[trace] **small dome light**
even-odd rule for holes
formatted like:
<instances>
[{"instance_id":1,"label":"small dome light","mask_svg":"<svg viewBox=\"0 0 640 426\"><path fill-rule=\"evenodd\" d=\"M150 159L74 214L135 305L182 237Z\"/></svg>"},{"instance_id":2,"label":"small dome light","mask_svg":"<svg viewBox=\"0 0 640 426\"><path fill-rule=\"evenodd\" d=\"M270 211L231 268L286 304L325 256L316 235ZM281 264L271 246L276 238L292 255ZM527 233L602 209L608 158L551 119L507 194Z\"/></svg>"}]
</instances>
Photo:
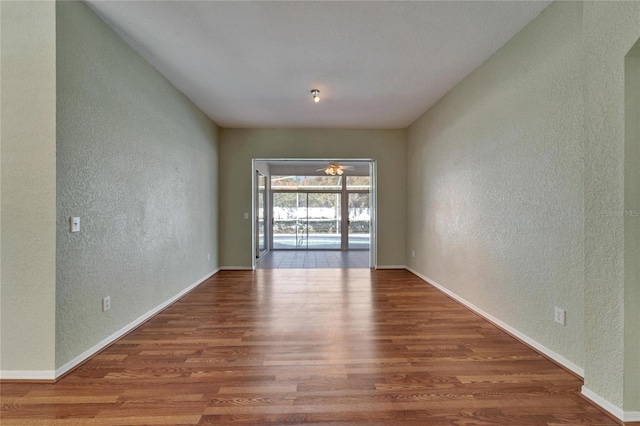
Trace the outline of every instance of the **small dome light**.
<instances>
[{"instance_id":1,"label":"small dome light","mask_svg":"<svg viewBox=\"0 0 640 426\"><path fill-rule=\"evenodd\" d=\"M311 92L313 99L317 104L320 100L319 93L321 92L317 89L312 89Z\"/></svg>"}]
</instances>

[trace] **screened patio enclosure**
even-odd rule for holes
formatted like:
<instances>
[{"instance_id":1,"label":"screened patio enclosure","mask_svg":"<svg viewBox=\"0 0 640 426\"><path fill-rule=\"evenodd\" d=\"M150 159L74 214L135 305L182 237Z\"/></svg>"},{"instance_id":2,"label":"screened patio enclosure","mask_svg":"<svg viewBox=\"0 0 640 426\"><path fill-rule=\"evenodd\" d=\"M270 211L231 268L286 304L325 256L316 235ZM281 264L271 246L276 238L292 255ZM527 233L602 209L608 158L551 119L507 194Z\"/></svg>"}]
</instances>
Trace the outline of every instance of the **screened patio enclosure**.
<instances>
[{"instance_id":1,"label":"screened patio enclosure","mask_svg":"<svg viewBox=\"0 0 640 426\"><path fill-rule=\"evenodd\" d=\"M370 249L370 227L371 215L369 198L370 176L291 176L273 175L271 179L271 187L272 249L277 250L316 250L320 249L337 250Z\"/></svg>"}]
</instances>

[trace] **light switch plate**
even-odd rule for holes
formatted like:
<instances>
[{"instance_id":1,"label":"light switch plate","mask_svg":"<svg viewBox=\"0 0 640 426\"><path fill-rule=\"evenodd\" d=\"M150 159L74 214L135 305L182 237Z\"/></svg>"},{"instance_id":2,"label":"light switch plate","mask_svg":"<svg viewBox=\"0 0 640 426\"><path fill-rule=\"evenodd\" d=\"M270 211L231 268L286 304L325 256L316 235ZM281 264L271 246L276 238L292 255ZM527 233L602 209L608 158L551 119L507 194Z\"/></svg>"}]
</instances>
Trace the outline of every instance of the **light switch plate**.
<instances>
[{"instance_id":1,"label":"light switch plate","mask_svg":"<svg viewBox=\"0 0 640 426\"><path fill-rule=\"evenodd\" d=\"M74 233L75 232L79 232L80 230L80 217L71 217L70 220L70 232Z\"/></svg>"}]
</instances>

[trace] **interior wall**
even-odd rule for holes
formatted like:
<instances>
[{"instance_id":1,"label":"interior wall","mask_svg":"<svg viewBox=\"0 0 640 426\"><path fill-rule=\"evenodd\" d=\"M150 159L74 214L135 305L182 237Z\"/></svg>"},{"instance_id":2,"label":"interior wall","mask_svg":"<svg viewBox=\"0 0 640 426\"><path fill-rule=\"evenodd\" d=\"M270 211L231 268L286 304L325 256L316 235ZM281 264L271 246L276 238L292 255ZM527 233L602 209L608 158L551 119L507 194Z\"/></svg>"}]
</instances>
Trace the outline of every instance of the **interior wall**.
<instances>
[{"instance_id":1,"label":"interior wall","mask_svg":"<svg viewBox=\"0 0 640 426\"><path fill-rule=\"evenodd\" d=\"M625 243L637 238L631 225L640 219L625 213L626 203L634 204L633 196L629 191L630 185L638 187L638 181L625 181L629 176L624 169L638 166L634 159L625 157L625 57L640 37L640 2L585 2L583 27L585 48L584 76L585 80L585 226L585 388L599 398L627 411L635 410L640 420L640 391L637 380L630 382L625 379L625 373L631 372L630 357L637 359L640 343L638 305L626 304L626 297L636 297L638 283L633 281L632 274L625 274L625 263L631 253ZM630 327L635 328L635 332L624 334Z\"/></svg>"},{"instance_id":2,"label":"interior wall","mask_svg":"<svg viewBox=\"0 0 640 426\"><path fill-rule=\"evenodd\" d=\"M57 259L56 366L60 367L217 269L218 265L218 128L201 111L130 48L82 2L57 2L57 196ZM81 217L81 233L69 233L68 220L72 215ZM102 299L111 296L111 309L102 313Z\"/></svg>"},{"instance_id":3,"label":"interior wall","mask_svg":"<svg viewBox=\"0 0 640 426\"><path fill-rule=\"evenodd\" d=\"M582 10L580 2L555 2L413 124L409 127L407 154L407 260L410 267L559 355L579 369L584 365L584 318L583 155ZM566 326L554 322L554 307L566 309Z\"/></svg>"},{"instance_id":4,"label":"interior wall","mask_svg":"<svg viewBox=\"0 0 640 426\"><path fill-rule=\"evenodd\" d=\"M2 329L0 340L0 368L3 378L52 378L55 367L55 292L56 120L56 83L55 4L51 2L23 2L1 1L0 6L1 62L1 85L0 211L0 295L0 321Z\"/></svg>"},{"instance_id":5,"label":"interior wall","mask_svg":"<svg viewBox=\"0 0 640 426\"><path fill-rule=\"evenodd\" d=\"M406 130L347 130L325 129L221 129L220 172L220 227L221 267L251 268L252 263L251 236L251 220L244 218L244 213L251 214L251 183L252 175L251 160L257 158L364 158L377 160L377 210L378 266L404 265L405 235L405 178Z\"/></svg>"},{"instance_id":6,"label":"interior wall","mask_svg":"<svg viewBox=\"0 0 640 426\"><path fill-rule=\"evenodd\" d=\"M624 309L625 314L624 335L625 346L624 353L624 381L625 405L629 409L640 410L640 261L640 203L640 39L625 59L625 186L624 249L625 253L624 266L625 276Z\"/></svg>"},{"instance_id":7,"label":"interior wall","mask_svg":"<svg viewBox=\"0 0 640 426\"><path fill-rule=\"evenodd\" d=\"M629 244L625 249L625 265L630 264L629 271L625 273L625 310L627 314L625 320L625 400L624 405L625 409L640 412L640 332L640 278L640 252L640 112L640 38L634 48L634 61L633 74L628 77L635 79L635 108L630 110L625 119L636 124L635 131L627 141L627 150L632 145L630 156L625 153L625 167L634 171L625 176L625 187L631 189L627 199L632 212L631 216L625 219L632 224L625 231L625 242Z\"/></svg>"}]
</instances>

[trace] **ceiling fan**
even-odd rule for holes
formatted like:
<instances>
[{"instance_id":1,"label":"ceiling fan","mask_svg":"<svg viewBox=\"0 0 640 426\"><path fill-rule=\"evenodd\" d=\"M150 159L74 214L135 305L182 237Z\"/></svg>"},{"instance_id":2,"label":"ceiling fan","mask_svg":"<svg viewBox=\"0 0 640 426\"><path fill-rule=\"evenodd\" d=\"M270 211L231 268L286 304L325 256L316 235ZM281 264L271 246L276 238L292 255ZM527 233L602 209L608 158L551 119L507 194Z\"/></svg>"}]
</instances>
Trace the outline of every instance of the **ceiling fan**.
<instances>
[{"instance_id":1,"label":"ceiling fan","mask_svg":"<svg viewBox=\"0 0 640 426\"><path fill-rule=\"evenodd\" d=\"M323 171L328 175L332 176L339 175L339 176L343 174L345 170L351 170L354 168L351 166L345 166L341 165L338 163L331 163L325 168L318 169L315 171Z\"/></svg>"}]
</instances>

